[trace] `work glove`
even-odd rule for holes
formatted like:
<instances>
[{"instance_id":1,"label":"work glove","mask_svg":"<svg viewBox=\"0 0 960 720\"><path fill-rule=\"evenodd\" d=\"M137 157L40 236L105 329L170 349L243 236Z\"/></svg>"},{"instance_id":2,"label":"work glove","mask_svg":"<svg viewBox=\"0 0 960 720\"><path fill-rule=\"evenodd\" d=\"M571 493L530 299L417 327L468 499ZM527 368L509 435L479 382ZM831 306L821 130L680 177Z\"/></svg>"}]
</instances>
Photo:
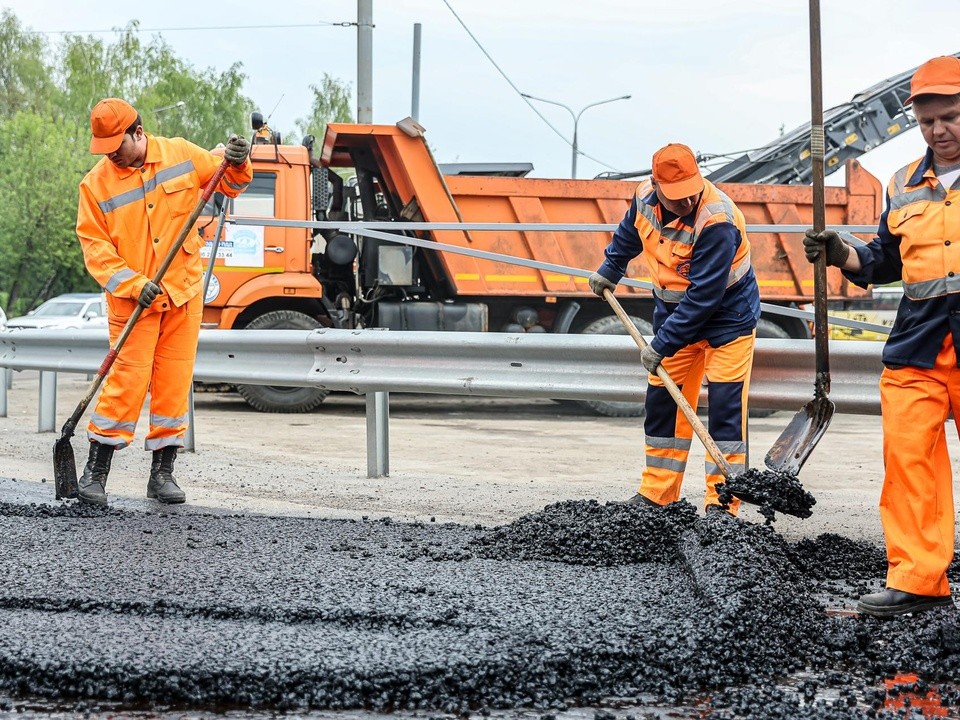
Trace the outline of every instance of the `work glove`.
<instances>
[{"instance_id":1,"label":"work glove","mask_svg":"<svg viewBox=\"0 0 960 720\"><path fill-rule=\"evenodd\" d=\"M250 148L249 143L243 135L232 135L226 145L224 152L224 157L233 165L239 166L243 164L247 158Z\"/></svg>"},{"instance_id":2,"label":"work glove","mask_svg":"<svg viewBox=\"0 0 960 720\"><path fill-rule=\"evenodd\" d=\"M807 229L803 241L805 254L809 262L814 263L822 250L825 248L826 254L826 265L842 267L848 259L851 246L844 241L835 230L825 230L818 233L812 229Z\"/></svg>"},{"instance_id":3,"label":"work glove","mask_svg":"<svg viewBox=\"0 0 960 720\"><path fill-rule=\"evenodd\" d=\"M152 303L162 292L160 286L149 280L144 286L140 293L138 300L139 305L144 308L149 308Z\"/></svg>"},{"instance_id":4,"label":"work glove","mask_svg":"<svg viewBox=\"0 0 960 720\"><path fill-rule=\"evenodd\" d=\"M654 350L652 346L648 344L641 352L641 361L646 370L652 374L656 374L656 370L663 358L663 356Z\"/></svg>"},{"instance_id":5,"label":"work glove","mask_svg":"<svg viewBox=\"0 0 960 720\"><path fill-rule=\"evenodd\" d=\"M598 296L603 297L603 293L604 289L608 289L612 292L615 292L616 288L616 284L611 281L597 272L593 272L589 277L588 282L590 289Z\"/></svg>"}]
</instances>

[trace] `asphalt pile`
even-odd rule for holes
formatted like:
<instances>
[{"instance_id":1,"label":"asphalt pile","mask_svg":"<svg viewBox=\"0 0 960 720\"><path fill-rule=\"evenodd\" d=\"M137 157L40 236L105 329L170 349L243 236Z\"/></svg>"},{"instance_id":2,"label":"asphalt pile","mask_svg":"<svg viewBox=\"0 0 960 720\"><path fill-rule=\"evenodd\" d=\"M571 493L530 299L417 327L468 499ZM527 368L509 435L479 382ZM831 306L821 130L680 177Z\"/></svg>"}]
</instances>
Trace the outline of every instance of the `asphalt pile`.
<instances>
[{"instance_id":1,"label":"asphalt pile","mask_svg":"<svg viewBox=\"0 0 960 720\"><path fill-rule=\"evenodd\" d=\"M810 517L816 501L812 494L803 488L798 477L793 474L766 469L750 468L744 472L733 475L717 486L718 498L722 504L728 505L734 497L758 506L758 511L769 523L774 521L776 512L803 518Z\"/></svg>"},{"instance_id":2,"label":"asphalt pile","mask_svg":"<svg viewBox=\"0 0 960 720\"><path fill-rule=\"evenodd\" d=\"M829 535L790 544L769 524L752 524L725 514L702 516L685 500L662 508L566 500L500 527L203 515L182 507L141 514L75 505L0 505L0 533L6 541L0 573L0 693L78 703L78 707L264 708L273 711L371 711L460 715L523 712L549 719L581 706L595 708L597 718L653 717L656 709L689 707L693 718L895 718L929 705L960 716L960 623L956 612L945 608L886 621L854 616L849 610L859 593L875 590L886 568L882 548ZM960 582L960 562L950 566L951 582Z\"/></svg>"}]
</instances>

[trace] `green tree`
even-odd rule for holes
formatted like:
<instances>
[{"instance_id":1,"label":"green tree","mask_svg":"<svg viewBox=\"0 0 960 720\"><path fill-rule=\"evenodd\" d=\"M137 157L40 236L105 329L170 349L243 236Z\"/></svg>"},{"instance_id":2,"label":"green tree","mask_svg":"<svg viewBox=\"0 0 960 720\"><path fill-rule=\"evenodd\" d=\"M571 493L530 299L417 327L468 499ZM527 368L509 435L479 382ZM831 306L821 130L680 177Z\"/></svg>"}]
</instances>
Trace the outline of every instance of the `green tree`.
<instances>
[{"instance_id":1,"label":"green tree","mask_svg":"<svg viewBox=\"0 0 960 720\"><path fill-rule=\"evenodd\" d=\"M310 85L310 89L314 94L310 116L304 118L300 118L295 121L295 125L301 136L312 135L320 141L324 135L327 123L332 122L353 122L353 116L351 109L351 90L349 84L344 84L324 72L320 85Z\"/></svg>"},{"instance_id":2,"label":"green tree","mask_svg":"<svg viewBox=\"0 0 960 720\"><path fill-rule=\"evenodd\" d=\"M5 9L0 16L0 57L4 58L0 66L0 107L4 108L4 115L9 116L20 110L43 112L48 110L56 95L56 88L50 77L50 69L45 60L48 49L42 36L28 34L21 26L15 15Z\"/></svg>"},{"instance_id":3,"label":"green tree","mask_svg":"<svg viewBox=\"0 0 960 720\"><path fill-rule=\"evenodd\" d=\"M82 130L75 122L45 117L32 112L22 111L0 122L0 198L5 199L0 205L0 286L6 293L7 314L22 314L50 296L74 290L95 290L96 286L84 269L80 247L75 234L79 182L94 161L93 157L65 151Z\"/></svg>"}]
</instances>

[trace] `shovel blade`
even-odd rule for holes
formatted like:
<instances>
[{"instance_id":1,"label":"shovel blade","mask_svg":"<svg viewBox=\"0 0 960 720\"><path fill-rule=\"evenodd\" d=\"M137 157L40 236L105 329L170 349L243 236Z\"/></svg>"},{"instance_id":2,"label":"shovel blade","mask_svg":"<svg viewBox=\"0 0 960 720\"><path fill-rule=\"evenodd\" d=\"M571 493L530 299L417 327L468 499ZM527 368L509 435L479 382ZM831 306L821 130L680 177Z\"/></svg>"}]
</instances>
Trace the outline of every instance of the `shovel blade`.
<instances>
[{"instance_id":1,"label":"shovel blade","mask_svg":"<svg viewBox=\"0 0 960 720\"><path fill-rule=\"evenodd\" d=\"M79 490L75 458L69 434L65 434L55 442L53 455L54 459L54 472L56 499L77 498Z\"/></svg>"},{"instance_id":2,"label":"shovel blade","mask_svg":"<svg viewBox=\"0 0 960 720\"><path fill-rule=\"evenodd\" d=\"M765 465L772 470L796 475L827 429L834 413L835 404L826 397L816 397L805 405L793 418L765 457Z\"/></svg>"}]
</instances>

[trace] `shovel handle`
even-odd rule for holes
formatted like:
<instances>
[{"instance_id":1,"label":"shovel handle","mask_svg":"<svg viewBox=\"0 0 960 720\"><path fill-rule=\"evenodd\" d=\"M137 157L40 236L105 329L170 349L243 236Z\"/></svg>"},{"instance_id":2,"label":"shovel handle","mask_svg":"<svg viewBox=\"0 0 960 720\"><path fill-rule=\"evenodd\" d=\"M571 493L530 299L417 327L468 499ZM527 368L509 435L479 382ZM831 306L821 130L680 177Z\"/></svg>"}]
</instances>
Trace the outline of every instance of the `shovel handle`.
<instances>
[{"instance_id":1,"label":"shovel handle","mask_svg":"<svg viewBox=\"0 0 960 720\"><path fill-rule=\"evenodd\" d=\"M734 474L732 468L687 400L680 389L672 379L666 369L661 364L656 367L656 373L665 387L724 476L728 478ZM610 290L605 288L602 295L614 312L621 321L627 331L642 351L647 345L646 341Z\"/></svg>"}]
</instances>

